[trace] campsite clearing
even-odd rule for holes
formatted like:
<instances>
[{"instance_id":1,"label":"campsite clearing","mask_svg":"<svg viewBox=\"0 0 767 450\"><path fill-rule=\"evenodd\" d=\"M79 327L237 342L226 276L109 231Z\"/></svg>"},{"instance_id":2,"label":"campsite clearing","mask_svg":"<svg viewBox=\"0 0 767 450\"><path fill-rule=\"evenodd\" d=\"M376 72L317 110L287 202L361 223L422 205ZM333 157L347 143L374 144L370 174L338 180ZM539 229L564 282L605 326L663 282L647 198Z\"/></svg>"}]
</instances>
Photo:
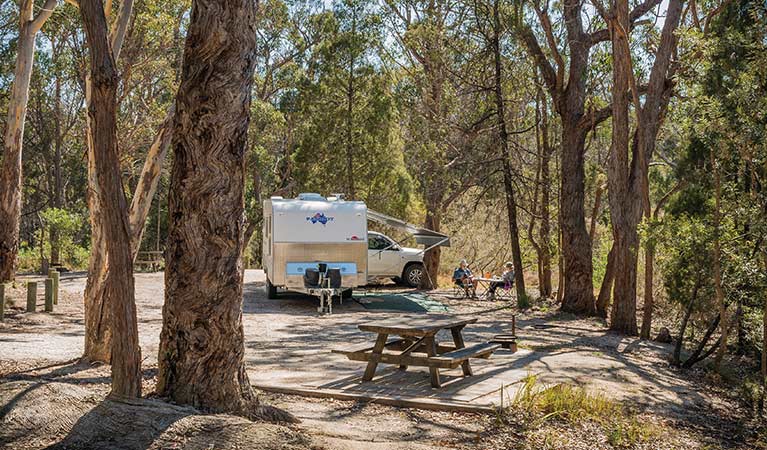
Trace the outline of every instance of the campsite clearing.
<instances>
[{"instance_id":1,"label":"campsite clearing","mask_svg":"<svg viewBox=\"0 0 767 450\"><path fill-rule=\"evenodd\" d=\"M438 448L446 441L457 447L492 440L477 448L492 448L495 415L465 412L471 410L487 412L491 406L513 401L517 389L528 375L537 375L541 384L567 383L583 386L590 391L603 392L656 420L671 422L682 428L695 425L696 441L724 447L739 446L745 439L736 417L742 417L737 405L697 378L694 372L680 374L665 361L670 346L609 334L598 320L576 320L566 316L538 311L517 316L518 353L499 348L489 360L472 360L474 376L463 378L460 368L444 371L442 390L430 388L428 368L410 368L404 372L393 368L382 370L371 383L359 383L365 366L329 351L334 347L369 341L372 335L359 331L359 322L402 316L403 312L365 308L353 300L336 306L333 316L318 316L312 297L295 295L273 300L266 299L261 271L246 271L243 322L245 331L246 365L252 385L273 392L262 395L267 402L290 411L304 422L298 427L332 443L326 448L357 448L363 440L382 442L381 448ZM73 273L62 278L62 298L54 314L26 314L14 309L0 328L3 351L0 357L0 376L21 372L26 380L41 376L45 371L24 372L34 368L73 360L81 356L83 343L82 302L85 276ZM136 274L136 289L146 391L153 389L163 301L163 274ZM468 343L483 342L510 329L513 311L502 302L456 300L438 292L431 295L449 308L449 314L478 320L463 332ZM86 381L77 384L87 387L97 378L108 382L108 372L102 367L79 369ZM53 377L63 381L77 379L78 375L59 370ZM370 401L395 405L419 405L418 410L381 405L370 405ZM370 421L380 422L380 426L370 427ZM287 391L306 396L287 395ZM426 406L437 411L423 411Z\"/></svg>"}]
</instances>

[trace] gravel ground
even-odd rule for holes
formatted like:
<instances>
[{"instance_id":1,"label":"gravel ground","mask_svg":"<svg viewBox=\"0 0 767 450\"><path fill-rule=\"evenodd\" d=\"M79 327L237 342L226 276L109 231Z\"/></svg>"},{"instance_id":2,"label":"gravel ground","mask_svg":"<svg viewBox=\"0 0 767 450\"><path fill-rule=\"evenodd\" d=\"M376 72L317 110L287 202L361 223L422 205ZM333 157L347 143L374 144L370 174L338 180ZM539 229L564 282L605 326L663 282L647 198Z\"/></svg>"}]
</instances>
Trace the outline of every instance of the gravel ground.
<instances>
[{"instance_id":1,"label":"gravel ground","mask_svg":"<svg viewBox=\"0 0 767 450\"><path fill-rule=\"evenodd\" d=\"M530 362L545 383L569 382L602 392L637 409L640 420L658 424L659 433L632 448L733 448L746 446L742 411L715 386L707 385L700 377L672 369L667 362L668 346L611 335L599 321L581 320L548 311L551 306L543 304L518 317L517 324L522 346L537 356ZM499 421L496 416L403 409L371 404L263 393L263 400L291 412L303 421L298 428L313 438L319 448L341 449L522 448L612 448L605 432L590 420L576 425L550 421L530 429L513 421ZM268 301L262 288L263 273L246 270L243 322L246 336L246 364L253 382L320 372L330 377L349 372L359 364L327 356L330 344L364 339L354 324L367 317L379 317L392 312L368 311L354 301L335 306L333 316L317 316L315 300L305 296L292 296ZM85 274L68 274L62 278L60 302L54 313L24 313L25 293L20 284L6 295L17 305L6 312L6 321L0 324L0 377L45 377L43 366L75 360L83 351L82 295L85 283ZM146 375L145 390L151 392L162 320L163 273L151 274L136 274L136 293L140 338ZM449 307L452 314L477 316L480 320L466 332L468 341L476 341L509 330L512 312L501 303L452 299L448 293L438 292L433 294ZM83 375L67 374L66 379L82 377L97 381L83 384L98 392L106 390L108 368L97 367L82 371ZM597 370L593 367L594 360L605 366ZM3 408L0 404L0 420L6 420ZM42 295L38 302L42 310Z\"/></svg>"}]
</instances>

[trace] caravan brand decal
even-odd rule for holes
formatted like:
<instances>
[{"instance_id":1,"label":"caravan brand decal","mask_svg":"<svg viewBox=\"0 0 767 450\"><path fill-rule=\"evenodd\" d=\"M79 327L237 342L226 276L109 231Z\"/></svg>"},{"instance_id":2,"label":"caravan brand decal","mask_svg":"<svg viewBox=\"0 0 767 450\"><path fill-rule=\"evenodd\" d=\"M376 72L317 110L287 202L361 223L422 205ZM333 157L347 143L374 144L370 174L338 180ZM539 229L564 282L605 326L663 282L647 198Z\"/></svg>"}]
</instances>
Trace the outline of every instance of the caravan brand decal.
<instances>
[{"instance_id":1,"label":"caravan brand decal","mask_svg":"<svg viewBox=\"0 0 767 450\"><path fill-rule=\"evenodd\" d=\"M314 224L319 223L321 223L324 227L328 222L332 222L334 219L334 217L329 217L324 214L325 213L318 213L320 212L316 213L313 216L307 217L306 216L306 220L309 221Z\"/></svg>"}]
</instances>

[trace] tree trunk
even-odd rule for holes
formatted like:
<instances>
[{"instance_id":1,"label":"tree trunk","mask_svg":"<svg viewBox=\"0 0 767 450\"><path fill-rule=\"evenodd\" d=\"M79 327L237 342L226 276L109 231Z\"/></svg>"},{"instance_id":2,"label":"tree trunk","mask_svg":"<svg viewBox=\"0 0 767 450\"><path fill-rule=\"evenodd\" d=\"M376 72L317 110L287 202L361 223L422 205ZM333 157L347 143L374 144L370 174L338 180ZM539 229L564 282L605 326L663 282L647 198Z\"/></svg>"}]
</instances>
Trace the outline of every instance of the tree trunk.
<instances>
[{"instance_id":1,"label":"tree trunk","mask_svg":"<svg viewBox=\"0 0 767 450\"><path fill-rule=\"evenodd\" d=\"M104 293L111 310L112 342L112 390L110 395L121 398L135 398L141 395L141 354L139 345L135 304L127 203L122 186L118 148L116 119L118 76L108 36L108 28L101 0L84 0L79 3L85 27L91 62L88 110L91 123L91 141L94 151L94 160L99 187L99 202L102 206L101 220L98 224L106 246L110 281L107 285Z\"/></svg>"},{"instance_id":2,"label":"tree trunk","mask_svg":"<svg viewBox=\"0 0 767 450\"><path fill-rule=\"evenodd\" d=\"M499 134L500 154L502 161L504 187L513 263L514 267L515 282L518 305L526 304L526 293L524 281L524 275L517 218L517 211L508 144L508 131L506 126L504 100L502 85L502 63L500 49L500 43L501 23L499 7L499 0L493 0L493 33L492 44L494 56L494 91Z\"/></svg>"},{"instance_id":3,"label":"tree trunk","mask_svg":"<svg viewBox=\"0 0 767 450\"><path fill-rule=\"evenodd\" d=\"M613 9L614 20L610 24L613 60L612 117L612 136L608 170L608 190L613 238L613 247L615 262L615 277L613 283L613 305L611 312L610 329L626 335L637 335L636 306L636 275L639 240L636 227L642 211L640 199L632 188L632 166L639 163L636 155L629 163L629 91L632 66L628 50L629 11L628 0L616 0ZM635 143L634 154L639 150Z\"/></svg>"},{"instance_id":4,"label":"tree trunk","mask_svg":"<svg viewBox=\"0 0 767 450\"><path fill-rule=\"evenodd\" d=\"M52 201L55 208L59 209L63 208L63 185L61 165L62 163L62 154L63 140L61 122L62 118L61 105L61 75L58 68L59 60L59 47L61 44L57 42L55 37L51 35L51 57L55 70L54 111L54 126L55 130L54 145L53 176L54 177L53 196ZM49 237L51 246L50 260L51 264L60 264L60 239L58 230L51 228Z\"/></svg>"},{"instance_id":5,"label":"tree trunk","mask_svg":"<svg viewBox=\"0 0 767 450\"><path fill-rule=\"evenodd\" d=\"M256 3L252 0L194 0L184 53L182 78L177 97L177 112L174 122L173 139L174 157L169 195L165 301L159 356L158 393L177 402L217 412L230 412L251 416L258 401L250 386L243 361L244 349L242 318L242 265L244 194L244 167L252 83L254 74L256 41L255 24Z\"/></svg>"},{"instance_id":6,"label":"tree trunk","mask_svg":"<svg viewBox=\"0 0 767 450\"><path fill-rule=\"evenodd\" d=\"M540 296L546 298L552 296L551 241L550 211L549 206L551 193L550 164L552 150L549 142L548 115L545 96L540 91L539 96L542 105L541 124L541 133L542 153L540 173L541 193L541 206L540 210L541 222L539 230L539 243L540 247L539 262L539 282Z\"/></svg>"},{"instance_id":7,"label":"tree trunk","mask_svg":"<svg viewBox=\"0 0 767 450\"><path fill-rule=\"evenodd\" d=\"M652 326L652 317L654 305L654 296L653 292L654 276L654 264L655 246L652 240L652 236L648 236L644 246L645 254L644 294L643 314L642 323L640 334L640 339L650 339ZM654 219L651 213L651 208L649 194L649 179L646 178L643 184L643 198L645 217L649 226L652 227ZM647 177L649 173L643 174Z\"/></svg>"},{"instance_id":8,"label":"tree trunk","mask_svg":"<svg viewBox=\"0 0 767 450\"><path fill-rule=\"evenodd\" d=\"M591 242L585 223L584 204L585 175L584 168L585 140L585 131L571 120L563 121L561 177L562 190L561 207L562 233L563 241L562 250L564 257L564 295L561 308L564 311L582 315L596 315L592 276L593 272Z\"/></svg>"},{"instance_id":9,"label":"tree trunk","mask_svg":"<svg viewBox=\"0 0 767 450\"><path fill-rule=\"evenodd\" d=\"M151 208L153 198L156 193L164 163L171 140L173 119L175 115L175 101L169 109L163 122L158 130L147 154L141 174L132 199L130 210L131 244L132 256L134 261L140 247L143 232L145 228L145 223Z\"/></svg>"},{"instance_id":10,"label":"tree trunk","mask_svg":"<svg viewBox=\"0 0 767 450\"><path fill-rule=\"evenodd\" d=\"M596 305L598 317L607 318L608 314L607 313L610 302L615 274L615 254L614 245L612 245L608 254L608 258L605 273L600 288Z\"/></svg>"},{"instance_id":11,"label":"tree trunk","mask_svg":"<svg viewBox=\"0 0 767 450\"><path fill-rule=\"evenodd\" d=\"M689 319L696 303L701 280L700 276L698 276L694 285L690 300L685 312L673 353L672 365L679 367L681 363L681 351L683 347L684 337Z\"/></svg>"},{"instance_id":12,"label":"tree trunk","mask_svg":"<svg viewBox=\"0 0 767 450\"><path fill-rule=\"evenodd\" d=\"M22 176L22 151L24 130L35 51L35 36L52 13L57 4L55 0L47 0L37 16L33 16L33 0L22 0L20 4L19 19L19 32L17 44L17 54L13 80L8 105L2 162L0 169L0 230L4 230L0 235L0 283L14 280L19 246L19 231L21 208Z\"/></svg>"},{"instance_id":13,"label":"tree trunk","mask_svg":"<svg viewBox=\"0 0 767 450\"><path fill-rule=\"evenodd\" d=\"M422 277L421 282L420 289L435 289L438 285L438 280L441 251L441 247L437 246L425 252L423 260L426 273L424 277ZM441 216L440 215L441 205L434 205L433 202L428 202L424 226L426 228L438 232L440 231Z\"/></svg>"},{"instance_id":14,"label":"tree trunk","mask_svg":"<svg viewBox=\"0 0 767 450\"><path fill-rule=\"evenodd\" d=\"M590 230L589 234L593 248L596 242L597 224L599 212L601 208L601 203L602 195L604 191L604 186L599 182L595 192L594 203L591 216L590 225Z\"/></svg>"},{"instance_id":15,"label":"tree trunk","mask_svg":"<svg viewBox=\"0 0 767 450\"><path fill-rule=\"evenodd\" d=\"M110 363L113 345L111 340L112 332L111 326L112 306L105 298L108 289L115 289L109 286L112 282L108 268L109 258L106 240L100 225L104 220L104 210L101 203L102 189L97 172L96 153L92 139L93 125L91 117L86 115L86 144L88 157L87 174L89 187L87 197L91 227L91 253L89 259L88 275L84 295L84 307L85 339L83 360ZM132 12L133 0L127 0L121 3L115 28L108 36L112 58L116 61L119 56ZM91 104L91 76L89 72L85 78L86 94L86 103Z\"/></svg>"},{"instance_id":16,"label":"tree trunk","mask_svg":"<svg viewBox=\"0 0 767 450\"><path fill-rule=\"evenodd\" d=\"M683 368L689 368L709 355L712 351L708 350L705 354L701 355L706 345L717 328L720 322L720 317L718 314L712 322L711 322L702 339L693 353L682 365Z\"/></svg>"}]
</instances>

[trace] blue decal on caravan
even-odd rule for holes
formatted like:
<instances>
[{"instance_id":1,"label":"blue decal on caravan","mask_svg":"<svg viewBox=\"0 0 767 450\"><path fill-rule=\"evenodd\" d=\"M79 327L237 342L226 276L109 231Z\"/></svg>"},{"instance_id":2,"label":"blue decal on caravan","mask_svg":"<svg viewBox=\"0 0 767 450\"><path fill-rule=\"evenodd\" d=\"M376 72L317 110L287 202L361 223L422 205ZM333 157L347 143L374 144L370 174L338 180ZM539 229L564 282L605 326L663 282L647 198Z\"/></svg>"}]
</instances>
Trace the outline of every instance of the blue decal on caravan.
<instances>
[{"instance_id":1,"label":"blue decal on caravan","mask_svg":"<svg viewBox=\"0 0 767 450\"><path fill-rule=\"evenodd\" d=\"M325 225L329 222L332 222L334 219L334 217L329 217L324 215L326 214L322 213L319 213L319 212L312 215L314 216L306 217L306 221L311 221L313 224L320 223L324 226Z\"/></svg>"},{"instance_id":2,"label":"blue decal on caravan","mask_svg":"<svg viewBox=\"0 0 767 450\"><path fill-rule=\"evenodd\" d=\"M306 268L317 268L321 262L288 262L286 265L286 275L304 275ZM356 263L346 262L326 262L328 268L337 268L341 269L341 275L357 275L357 268Z\"/></svg>"}]
</instances>

